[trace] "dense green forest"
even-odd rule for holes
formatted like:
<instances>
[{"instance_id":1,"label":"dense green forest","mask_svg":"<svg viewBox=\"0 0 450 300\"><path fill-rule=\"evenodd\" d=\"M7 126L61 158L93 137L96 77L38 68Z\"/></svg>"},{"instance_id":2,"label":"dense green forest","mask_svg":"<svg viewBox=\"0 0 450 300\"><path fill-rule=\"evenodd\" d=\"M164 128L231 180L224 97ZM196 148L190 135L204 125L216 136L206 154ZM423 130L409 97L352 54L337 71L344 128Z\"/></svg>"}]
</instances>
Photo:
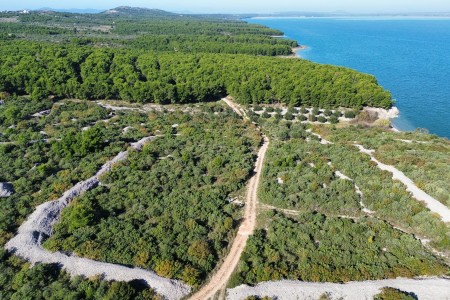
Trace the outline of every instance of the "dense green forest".
<instances>
[{"instance_id":1,"label":"dense green forest","mask_svg":"<svg viewBox=\"0 0 450 300\"><path fill-rule=\"evenodd\" d=\"M364 105L387 107L391 105L390 94L378 86L374 77L343 68L316 64L306 61L241 55L193 54L188 55L160 54L145 53L140 50L100 49L89 46L59 46L26 42L12 42L0 49L1 59L0 90L12 94L29 94L34 99L38 100L53 95L60 98L71 97L86 99L121 99L134 102L181 103L215 100L226 94L231 94L241 103L263 103L284 102L296 106L303 105L327 108L341 106L360 108Z\"/></svg>"},{"instance_id":2,"label":"dense green forest","mask_svg":"<svg viewBox=\"0 0 450 300\"><path fill-rule=\"evenodd\" d=\"M208 101L229 94L241 103L284 103L294 106L304 105L328 108L343 106L357 108L364 106L388 107L392 105L391 94L380 87L374 77L343 68L316 64L299 59L293 60L267 57L292 54L292 48L298 46L296 41L271 37L283 34L279 31L235 19L231 16L180 15L155 10L142 10L123 7L100 14L88 15L48 12L33 12L29 14L3 13L3 20L10 20L0 23L0 36L4 39L0 54L0 91L20 95L28 95L38 100L53 96L58 98L103 99L121 99L134 102L179 103Z\"/></svg>"}]
</instances>

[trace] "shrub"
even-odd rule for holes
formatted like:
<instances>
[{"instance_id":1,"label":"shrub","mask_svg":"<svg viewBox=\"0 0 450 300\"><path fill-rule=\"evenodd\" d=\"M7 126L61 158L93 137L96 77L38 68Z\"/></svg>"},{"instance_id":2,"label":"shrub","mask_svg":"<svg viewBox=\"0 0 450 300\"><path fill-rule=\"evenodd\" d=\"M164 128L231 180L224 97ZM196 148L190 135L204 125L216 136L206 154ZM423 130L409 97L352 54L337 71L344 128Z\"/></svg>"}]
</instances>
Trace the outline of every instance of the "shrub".
<instances>
[{"instance_id":1,"label":"shrub","mask_svg":"<svg viewBox=\"0 0 450 300\"><path fill-rule=\"evenodd\" d=\"M362 122L371 123L375 122L378 118L378 113L372 113L368 111L362 111L358 116L358 121Z\"/></svg>"},{"instance_id":2,"label":"shrub","mask_svg":"<svg viewBox=\"0 0 450 300\"><path fill-rule=\"evenodd\" d=\"M309 112L309 110L303 107L300 109L300 112L303 114L305 114Z\"/></svg>"},{"instance_id":3,"label":"shrub","mask_svg":"<svg viewBox=\"0 0 450 300\"><path fill-rule=\"evenodd\" d=\"M312 115L309 115L309 121L314 122L318 121L317 120L317 118L314 114L310 114Z\"/></svg>"},{"instance_id":4,"label":"shrub","mask_svg":"<svg viewBox=\"0 0 450 300\"><path fill-rule=\"evenodd\" d=\"M320 122L323 123L327 122L327 120L324 116L320 116L316 119Z\"/></svg>"},{"instance_id":5,"label":"shrub","mask_svg":"<svg viewBox=\"0 0 450 300\"><path fill-rule=\"evenodd\" d=\"M329 118L329 122L332 124L337 124L339 121L337 117L333 115Z\"/></svg>"},{"instance_id":6,"label":"shrub","mask_svg":"<svg viewBox=\"0 0 450 300\"><path fill-rule=\"evenodd\" d=\"M320 114L320 112L319 108L315 107L314 107L312 111L312 114L318 116L316 115Z\"/></svg>"},{"instance_id":7,"label":"shrub","mask_svg":"<svg viewBox=\"0 0 450 300\"><path fill-rule=\"evenodd\" d=\"M340 111L336 110L333 114L333 116L337 117L338 118L342 116L342 113Z\"/></svg>"},{"instance_id":8,"label":"shrub","mask_svg":"<svg viewBox=\"0 0 450 300\"><path fill-rule=\"evenodd\" d=\"M291 113L287 112L284 116L285 119L288 120L293 120L294 118L294 117Z\"/></svg>"},{"instance_id":9,"label":"shrub","mask_svg":"<svg viewBox=\"0 0 450 300\"><path fill-rule=\"evenodd\" d=\"M354 111L346 111L344 114L345 118L347 118L351 119L355 118L356 115Z\"/></svg>"},{"instance_id":10,"label":"shrub","mask_svg":"<svg viewBox=\"0 0 450 300\"><path fill-rule=\"evenodd\" d=\"M259 105L255 105L253 109L255 111L262 111L265 109Z\"/></svg>"},{"instance_id":11,"label":"shrub","mask_svg":"<svg viewBox=\"0 0 450 300\"><path fill-rule=\"evenodd\" d=\"M383 287L381 293L374 296L374 300L414 300L418 298L414 296L415 295L390 287Z\"/></svg>"},{"instance_id":12,"label":"shrub","mask_svg":"<svg viewBox=\"0 0 450 300\"><path fill-rule=\"evenodd\" d=\"M271 117L271 115L266 111L264 111L261 115L262 118L266 118L267 119Z\"/></svg>"},{"instance_id":13,"label":"shrub","mask_svg":"<svg viewBox=\"0 0 450 300\"><path fill-rule=\"evenodd\" d=\"M332 111L328 109L327 108L324 112L324 115L327 116L331 116L332 115Z\"/></svg>"},{"instance_id":14,"label":"shrub","mask_svg":"<svg viewBox=\"0 0 450 300\"><path fill-rule=\"evenodd\" d=\"M307 117L303 115L299 115L298 118L299 121L306 121L308 118Z\"/></svg>"},{"instance_id":15,"label":"shrub","mask_svg":"<svg viewBox=\"0 0 450 300\"><path fill-rule=\"evenodd\" d=\"M86 205L82 204L80 205L71 207L71 209L66 213L68 213L69 225L69 231L72 231L78 228L83 227L89 225L93 222L94 218L94 210L90 207Z\"/></svg>"},{"instance_id":16,"label":"shrub","mask_svg":"<svg viewBox=\"0 0 450 300\"><path fill-rule=\"evenodd\" d=\"M268 108L267 106L265 111L271 113L269 112L274 112L274 108L269 106Z\"/></svg>"}]
</instances>

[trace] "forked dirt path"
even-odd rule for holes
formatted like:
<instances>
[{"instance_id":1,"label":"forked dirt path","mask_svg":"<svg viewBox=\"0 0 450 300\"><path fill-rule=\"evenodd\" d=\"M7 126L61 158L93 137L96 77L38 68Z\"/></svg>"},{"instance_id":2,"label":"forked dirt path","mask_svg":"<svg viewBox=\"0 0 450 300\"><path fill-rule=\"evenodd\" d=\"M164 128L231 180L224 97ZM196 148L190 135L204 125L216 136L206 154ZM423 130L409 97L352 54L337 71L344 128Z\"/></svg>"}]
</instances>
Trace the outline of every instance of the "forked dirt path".
<instances>
[{"instance_id":1,"label":"forked dirt path","mask_svg":"<svg viewBox=\"0 0 450 300\"><path fill-rule=\"evenodd\" d=\"M257 212L256 208L258 200L257 198L257 194L264 158L269 145L269 139L264 136L264 142L258 153L254 171L254 174L248 184L245 209L244 220L240 226L236 237L232 245L229 253L220 267L208 283L190 298L192 300L205 300L211 298L219 291L224 289L231 275L237 266L249 236L253 233L256 223L256 216ZM239 115L246 118L245 114L239 109L238 105L233 102L229 99L225 98L223 101Z\"/></svg>"}]
</instances>

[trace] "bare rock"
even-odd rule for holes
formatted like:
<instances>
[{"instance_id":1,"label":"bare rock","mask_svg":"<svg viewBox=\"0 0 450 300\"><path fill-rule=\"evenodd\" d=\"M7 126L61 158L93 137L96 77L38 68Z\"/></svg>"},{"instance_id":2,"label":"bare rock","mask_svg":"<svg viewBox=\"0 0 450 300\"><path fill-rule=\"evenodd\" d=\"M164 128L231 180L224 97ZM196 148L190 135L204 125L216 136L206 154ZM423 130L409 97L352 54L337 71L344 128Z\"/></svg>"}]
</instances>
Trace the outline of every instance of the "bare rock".
<instances>
[{"instance_id":1,"label":"bare rock","mask_svg":"<svg viewBox=\"0 0 450 300\"><path fill-rule=\"evenodd\" d=\"M8 197L14 194L14 189L12 184L8 183L0 183L0 198L3 198Z\"/></svg>"}]
</instances>

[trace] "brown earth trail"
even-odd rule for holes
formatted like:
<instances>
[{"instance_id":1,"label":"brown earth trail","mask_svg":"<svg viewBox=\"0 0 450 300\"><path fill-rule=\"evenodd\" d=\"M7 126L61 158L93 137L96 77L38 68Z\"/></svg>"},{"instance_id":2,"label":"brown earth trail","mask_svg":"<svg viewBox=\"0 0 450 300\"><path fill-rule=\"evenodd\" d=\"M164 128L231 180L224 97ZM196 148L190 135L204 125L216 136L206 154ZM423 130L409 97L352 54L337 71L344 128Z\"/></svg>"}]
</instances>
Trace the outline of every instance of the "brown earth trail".
<instances>
[{"instance_id":1,"label":"brown earth trail","mask_svg":"<svg viewBox=\"0 0 450 300\"><path fill-rule=\"evenodd\" d=\"M229 279L239 262L242 253L245 247L249 235L253 234L256 223L256 216L257 212L256 208L258 200L257 195L264 158L269 145L269 139L264 136L264 142L258 153L257 159L255 165L254 174L248 184L244 217L244 220L240 226L236 237L228 254L223 263L208 283L190 298L192 300L205 300L211 298L219 291L225 287ZM239 109L237 105L228 99L223 99L233 110L241 116L245 116Z\"/></svg>"}]
</instances>

